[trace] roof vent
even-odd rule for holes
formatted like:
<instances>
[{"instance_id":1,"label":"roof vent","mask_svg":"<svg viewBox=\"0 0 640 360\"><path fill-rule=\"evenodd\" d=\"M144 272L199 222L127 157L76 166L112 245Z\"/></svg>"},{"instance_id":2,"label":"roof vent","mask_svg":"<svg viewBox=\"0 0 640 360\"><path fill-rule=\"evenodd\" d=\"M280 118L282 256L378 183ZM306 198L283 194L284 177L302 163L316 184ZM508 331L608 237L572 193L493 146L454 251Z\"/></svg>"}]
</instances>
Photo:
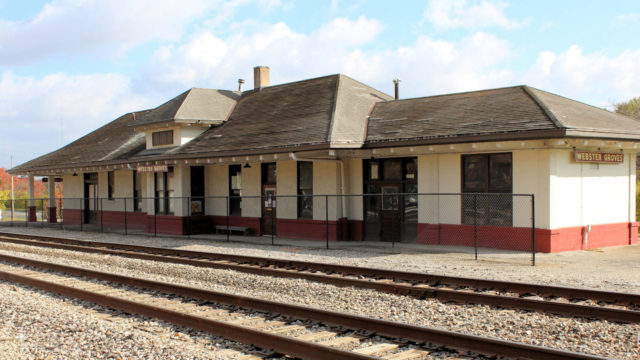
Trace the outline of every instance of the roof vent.
<instances>
[{"instance_id":1,"label":"roof vent","mask_svg":"<svg viewBox=\"0 0 640 360\"><path fill-rule=\"evenodd\" d=\"M396 79L393 79L394 87L395 100L398 100L399 98L399 83L402 81L398 78L394 78Z\"/></svg>"},{"instance_id":2,"label":"roof vent","mask_svg":"<svg viewBox=\"0 0 640 360\"><path fill-rule=\"evenodd\" d=\"M242 87L245 82L245 80L243 79L238 79L238 91L242 91Z\"/></svg>"},{"instance_id":3,"label":"roof vent","mask_svg":"<svg viewBox=\"0 0 640 360\"><path fill-rule=\"evenodd\" d=\"M254 67L254 89L259 89L263 87L269 86L269 71L270 71L269 67L265 66L258 66Z\"/></svg>"}]
</instances>

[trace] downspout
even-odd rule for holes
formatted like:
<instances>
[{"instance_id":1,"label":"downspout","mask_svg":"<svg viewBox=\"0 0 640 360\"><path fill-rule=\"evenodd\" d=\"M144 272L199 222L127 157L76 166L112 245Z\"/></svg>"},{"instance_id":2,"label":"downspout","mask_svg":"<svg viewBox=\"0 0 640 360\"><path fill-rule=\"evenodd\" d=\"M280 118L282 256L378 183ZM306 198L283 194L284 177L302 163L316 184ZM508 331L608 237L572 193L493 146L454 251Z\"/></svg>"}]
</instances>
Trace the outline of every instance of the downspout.
<instances>
[{"instance_id":1,"label":"downspout","mask_svg":"<svg viewBox=\"0 0 640 360\"><path fill-rule=\"evenodd\" d=\"M341 213L342 217L345 217L346 201L344 190L345 176L344 167L344 163L342 159L328 159L308 158L304 158L298 157L295 152L290 153L291 158L295 161L317 161L337 163L340 165L340 183L341 205Z\"/></svg>"}]
</instances>

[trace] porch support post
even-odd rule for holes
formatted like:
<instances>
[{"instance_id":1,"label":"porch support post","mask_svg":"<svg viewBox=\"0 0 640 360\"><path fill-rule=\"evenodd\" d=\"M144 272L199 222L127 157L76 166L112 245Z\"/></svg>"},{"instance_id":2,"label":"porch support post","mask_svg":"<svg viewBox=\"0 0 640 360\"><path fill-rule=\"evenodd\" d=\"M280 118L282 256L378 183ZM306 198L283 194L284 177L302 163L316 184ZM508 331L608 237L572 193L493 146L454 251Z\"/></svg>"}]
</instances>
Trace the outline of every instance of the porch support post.
<instances>
[{"instance_id":1,"label":"porch support post","mask_svg":"<svg viewBox=\"0 0 640 360\"><path fill-rule=\"evenodd\" d=\"M49 193L49 197L48 218L48 222L51 223L56 223L57 221L57 213L55 193L55 179L52 175L48 177Z\"/></svg>"},{"instance_id":2,"label":"porch support post","mask_svg":"<svg viewBox=\"0 0 640 360\"><path fill-rule=\"evenodd\" d=\"M34 190L34 176L29 174L28 179L28 220L30 222L35 222L37 221L37 217L36 204Z\"/></svg>"}]
</instances>

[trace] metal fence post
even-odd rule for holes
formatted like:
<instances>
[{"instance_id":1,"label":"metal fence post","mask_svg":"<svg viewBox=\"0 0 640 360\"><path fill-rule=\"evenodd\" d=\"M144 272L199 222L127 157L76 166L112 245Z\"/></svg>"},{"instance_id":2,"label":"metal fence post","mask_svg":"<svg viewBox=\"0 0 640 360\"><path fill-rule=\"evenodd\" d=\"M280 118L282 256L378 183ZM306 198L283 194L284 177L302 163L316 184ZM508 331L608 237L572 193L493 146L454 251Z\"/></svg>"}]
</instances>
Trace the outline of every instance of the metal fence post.
<instances>
[{"instance_id":1,"label":"metal fence post","mask_svg":"<svg viewBox=\"0 0 640 360\"><path fill-rule=\"evenodd\" d=\"M230 213L230 196L227 196L226 199L226 220L225 218L226 224L226 240L229 241L230 241L229 219Z\"/></svg>"},{"instance_id":2,"label":"metal fence post","mask_svg":"<svg viewBox=\"0 0 640 360\"><path fill-rule=\"evenodd\" d=\"M99 202L100 208L100 224L101 232L104 232L103 221L103 198L100 198L100 204Z\"/></svg>"},{"instance_id":3,"label":"metal fence post","mask_svg":"<svg viewBox=\"0 0 640 360\"><path fill-rule=\"evenodd\" d=\"M535 195L531 193L531 202L532 222L532 266L535 266L536 240L535 231Z\"/></svg>"},{"instance_id":4,"label":"metal fence post","mask_svg":"<svg viewBox=\"0 0 640 360\"><path fill-rule=\"evenodd\" d=\"M154 207L154 237L157 237L157 207Z\"/></svg>"},{"instance_id":5,"label":"metal fence post","mask_svg":"<svg viewBox=\"0 0 640 360\"><path fill-rule=\"evenodd\" d=\"M84 208L83 210L84 204L84 199L83 197L80 201L80 226L81 232L83 231L84 215Z\"/></svg>"},{"instance_id":6,"label":"metal fence post","mask_svg":"<svg viewBox=\"0 0 640 360\"><path fill-rule=\"evenodd\" d=\"M478 234L477 213L477 194L474 193L474 199L473 203L474 207L474 240L475 256L475 260L479 259L478 258Z\"/></svg>"},{"instance_id":7,"label":"metal fence post","mask_svg":"<svg viewBox=\"0 0 640 360\"><path fill-rule=\"evenodd\" d=\"M25 216L26 214L25 221L25 227L28 227L29 215L30 215L29 212L30 210L28 204L29 199L25 199Z\"/></svg>"},{"instance_id":8,"label":"metal fence post","mask_svg":"<svg viewBox=\"0 0 640 360\"><path fill-rule=\"evenodd\" d=\"M188 216L187 219L188 223L187 230L188 232L187 235L190 240L190 238L192 230L192 222L191 215L192 217L191 200L191 196L187 197Z\"/></svg>"},{"instance_id":9,"label":"metal fence post","mask_svg":"<svg viewBox=\"0 0 640 360\"><path fill-rule=\"evenodd\" d=\"M328 195L325 195L325 213L326 233L326 249L329 249L329 231L328 212Z\"/></svg>"},{"instance_id":10,"label":"metal fence post","mask_svg":"<svg viewBox=\"0 0 640 360\"><path fill-rule=\"evenodd\" d=\"M124 217L125 235L129 234L128 233L127 222L127 206L126 197L123 198L124 204Z\"/></svg>"},{"instance_id":11,"label":"metal fence post","mask_svg":"<svg viewBox=\"0 0 640 360\"><path fill-rule=\"evenodd\" d=\"M63 201L61 197L59 200L60 218L60 230L64 229L63 228L63 223L64 219L63 214Z\"/></svg>"},{"instance_id":12,"label":"metal fence post","mask_svg":"<svg viewBox=\"0 0 640 360\"><path fill-rule=\"evenodd\" d=\"M273 205L274 202L276 202L275 198L275 194L271 204L269 205L272 205L271 216L271 241L272 247L274 244L275 229L274 222L274 217L275 209L276 209Z\"/></svg>"},{"instance_id":13,"label":"metal fence post","mask_svg":"<svg viewBox=\"0 0 640 360\"><path fill-rule=\"evenodd\" d=\"M44 199L41 199L41 227L44 228Z\"/></svg>"}]
</instances>

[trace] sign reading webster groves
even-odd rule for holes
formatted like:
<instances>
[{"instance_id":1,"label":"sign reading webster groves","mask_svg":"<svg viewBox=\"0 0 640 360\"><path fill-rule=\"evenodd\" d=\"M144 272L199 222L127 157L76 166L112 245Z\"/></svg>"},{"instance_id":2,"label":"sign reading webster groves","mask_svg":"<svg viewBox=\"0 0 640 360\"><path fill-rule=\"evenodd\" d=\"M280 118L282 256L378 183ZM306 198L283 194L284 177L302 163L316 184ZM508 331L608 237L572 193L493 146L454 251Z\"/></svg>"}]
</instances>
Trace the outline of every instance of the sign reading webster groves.
<instances>
[{"instance_id":1,"label":"sign reading webster groves","mask_svg":"<svg viewBox=\"0 0 640 360\"><path fill-rule=\"evenodd\" d=\"M168 165L152 165L148 166L138 166L136 170L139 172L168 172Z\"/></svg>"},{"instance_id":2,"label":"sign reading webster groves","mask_svg":"<svg viewBox=\"0 0 640 360\"><path fill-rule=\"evenodd\" d=\"M624 160L624 155L621 153L592 152L585 151L574 151L574 158L576 162L604 163L622 163Z\"/></svg>"}]
</instances>

